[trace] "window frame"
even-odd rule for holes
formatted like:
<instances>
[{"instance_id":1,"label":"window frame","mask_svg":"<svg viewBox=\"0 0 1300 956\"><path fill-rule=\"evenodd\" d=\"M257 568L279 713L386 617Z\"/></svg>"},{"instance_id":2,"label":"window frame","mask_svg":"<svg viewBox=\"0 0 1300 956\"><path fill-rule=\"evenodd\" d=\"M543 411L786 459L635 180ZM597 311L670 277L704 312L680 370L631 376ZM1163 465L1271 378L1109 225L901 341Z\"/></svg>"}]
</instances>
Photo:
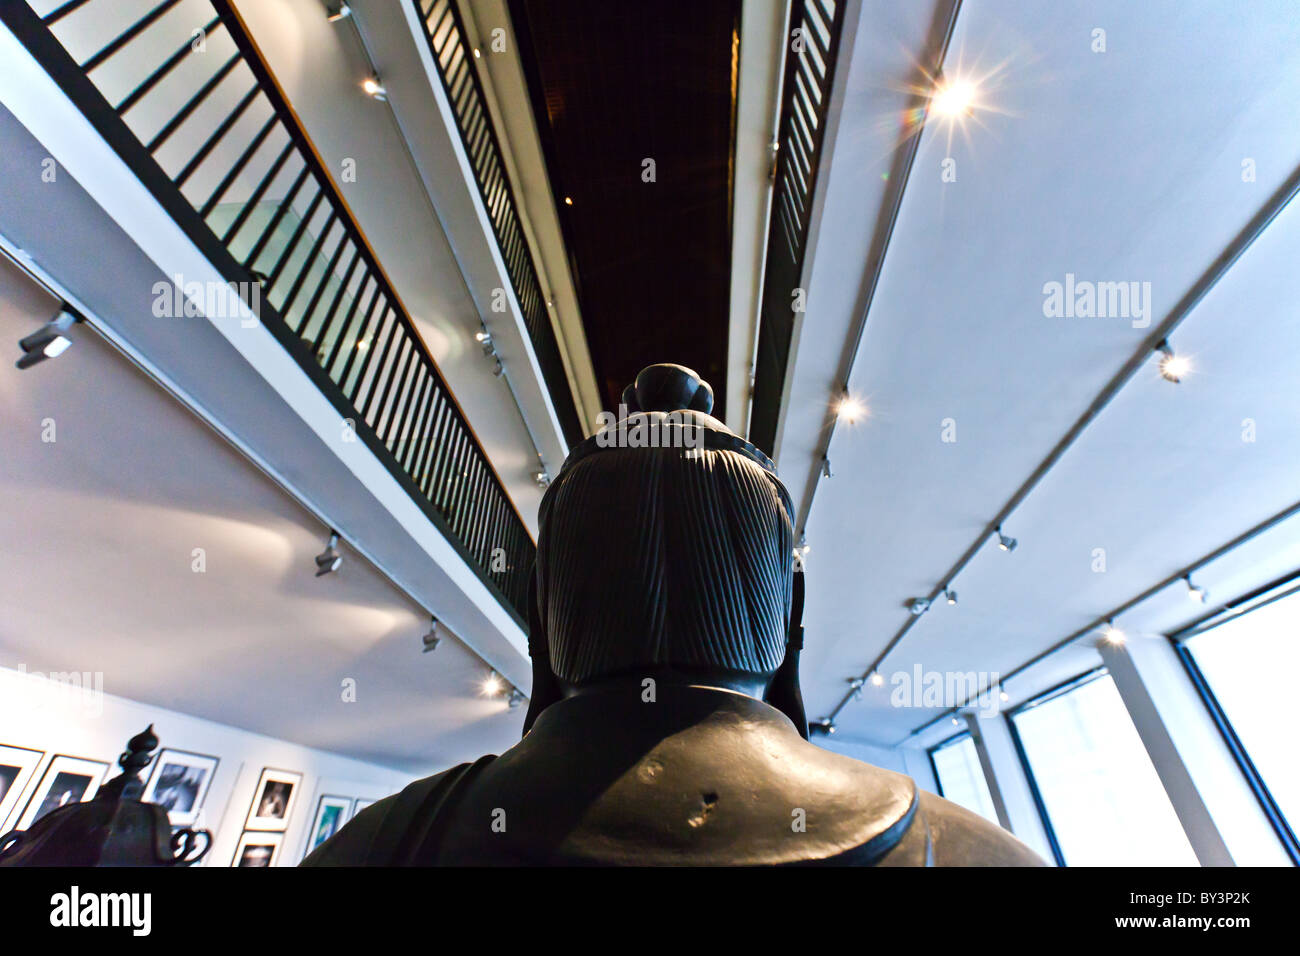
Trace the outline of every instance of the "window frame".
<instances>
[{"instance_id":1,"label":"window frame","mask_svg":"<svg viewBox=\"0 0 1300 956\"><path fill-rule=\"evenodd\" d=\"M931 772L936 784L937 795L946 799L943 789L943 785L934 756L936 752L951 746L957 745L961 740L972 737L968 728L958 731L927 749L926 753L930 764Z\"/></svg>"},{"instance_id":2,"label":"window frame","mask_svg":"<svg viewBox=\"0 0 1300 956\"><path fill-rule=\"evenodd\" d=\"M1186 643L1191 638L1214 629L1227 622L1236 620L1267 605L1300 592L1300 569L1230 601L1213 611L1166 635L1202 702L1293 865L1300 866L1300 840L1278 805L1198 664Z\"/></svg>"},{"instance_id":3,"label":"window frame","mask_svg":"<svg viewBox=\"0 0 1300 956\"><path fill-rule=\"evenodd\" d=\"M1018 705L1003 715L1008 727L1012 741L1026 779L1056 865L1060 867L1068 867L1030 761L1013 718L1018 714L1069 693L1095 680L1108 676L1109 672L1105 665L1100 665L1059 683Z\"/></svg>"}]
</instances>

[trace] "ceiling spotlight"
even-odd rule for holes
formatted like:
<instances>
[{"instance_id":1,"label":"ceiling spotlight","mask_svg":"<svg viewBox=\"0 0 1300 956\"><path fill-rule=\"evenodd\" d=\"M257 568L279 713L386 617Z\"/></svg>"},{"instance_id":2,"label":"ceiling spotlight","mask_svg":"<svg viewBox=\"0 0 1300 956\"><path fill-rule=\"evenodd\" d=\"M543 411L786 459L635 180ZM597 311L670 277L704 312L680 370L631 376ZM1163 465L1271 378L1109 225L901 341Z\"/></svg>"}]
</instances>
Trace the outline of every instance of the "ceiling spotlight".
<instances>
[{"instance_id":1,"label":"ceiling spotlight","mask_svg":"<svg viewBox=\"0 0 1300 956\"><path fill-rule=\"evenodd\" d=\"M77 316L65 308L53 319L37 331L21 339L19 344L24 354L16 363L17 368L26 369L61 354L71 346L72 340L65 334L77 320Z\"/></svg>"},{"instance_id":2,"label":"ceiling spotlight","mask_svg":"<svg viewBox=\"0 0 1300 956\"><path fill-rule=\"evenodd\" d=\"M919 616L929 609L931 603L928 598L912 598L909 602L909 609L912 614Z\"/></svg>"},{"instance_id":3,"label":"ceiling spotlight","mask_svg":"<svg viewBox=\"0 0 1300 956\"><path fill-rule=\"evenodd\" d=\"M1203 587L1195 585L1191 580L1190 574L1184 576L1184 580L1187 585L1188 598L1203 604L1207 603L1209 598L1209 592Z\"/></svg>"},{"instance_id":4,"label":"ceiling spotlight","mask_svg":"<svg viewBox=\"0 0 1300 956\"><path fill-rule=\"evenodd\" d=\"M795 550L800 556L805 557L810 552L811 548L806 539L806 534L800 534L799 542Z\"/></svg>"},{"instance_id":5,"label":"ceiling spotlight","mask_svg":"<svg viewBox=\"0 0 1300 956\"><path fill-rule=\"evenodd\" d=\"M978 90L974 84L964 80L945 81L937 82L930 95L928 111L939 116L952 118L973 113Z\"/></svg>"},{"instance_id":6,"label":"ceiling spotlight","mask_svg":"<svg viewBox=\"0 0 1300 956\"><path fill-rule=\"evenodd\" d=\"M387 100L387 91L380 81L378 76L374 75L363 80L362 88L368 95L377 100L383 102Z\"/></svg>"},{"instance_id":7,"label":"ceiling spotlight","mask_svg":"<svg viewBox=\"0 0 1300 956\"><path fill-rule=\"evenodd\" d=\"M854 424L861 418L866 416L867 410L864 404L846 391L835 403L834 409L837 416L850 424Z\"/></svg>"},{"instance_id":8,"label":"ceiling spotlight","mask_svg":"<svg viewBox=\"0 0 1300 956\"><path fill-rule=\"evenodd\" d=\"M1159 365L1160 374L1164 379L1173 383L1178 383L1191 369L1190 359L1175 354L1167 341L1160 341L1155 350L1160 354Z\"/></svg>"},{"instance_id":9,"label":"ceiling spotlight","mask_svg":"<svg viewBox=\"0 0 1300 956\"><path fill-rule=\"evenodd\" d=\"M540 489L544 490L549 486L551 479L548 473L544 470L534 473L533 478L535 482Z\"/></svg>"},{"instance_id":10,"label":"ceiling spotlight","mask_svg":"<svg viewBox=\"0 0 1300 956\"><path fill-rule=\"evenodd\" d=\"M1004 690L1000 690L999 697L1002 702L1007 702L1010 698L1008 693Z\"/></svg>"},{"instance_id":11,"label":"ceiling spotlight","mask_svg":"<svg viewBox=\"0 0 1300 956\"><path fill-rule=\"evenodd\" d=\"M569 206L573 206L573 201L571 197L566 196L564 200L565 204Z\"/></svg>"},{"instance_id":12,"label":"ceiling spotlight","mask_svg":"<svg viewBox=\"0 0 1300 956\"><path fill-rule=\"evenodd\" d=\"M319 577L338 570L343 560L337 549L339 538L337 532L332 531L326 549L315 557L315 562L317 566L316 576Z\"/></svg>"},{"instance_id":13,"label":"ceiling spotlight","mask_svg":"<svg viewBox=\"0 0 1300 956\"><path fill-rule=\"evenodd\" d=\"M423 653L428 653L436 650L441 641L441 637L438 632L439 630L439 622L436 616L431 616L431 623L428 631L424 634L422 639L423 645Z\"/></svg>"},{"instance_id":14,"label":"ceiling spotlight","mask_svg":"<svg viewBox=\"0 0 1300 956\"><path fill-rule=\"evenodd\" d=\"M870 681L873 686L882 686L884 683L884 677L877 671L873 671L870 676Z\"/></svg>"},{"instance_id":15,"label":"ceiling spotlight","mask_svg":"<svg viewBox=\"0 0 1300 956\"><path fill-rule=\"evenodd\" d=\"M493 373L497 378L501 377L505 374L505 369L502 361L500 357L496 355Z\"/></svg>"},{"instance_id":16,"label":"ceiling spotlight","mask_svg":"<svg viewBox=\"0 0 1300 956\"><path fill-rule=\"evenodd\" d=\"M819 720L810 722L809 727L810 731L814 733L819 733L830 736L836 733L836 726L833 718L822 718Z\"/></svg>"},{"instance_id":17,"label":"ceiling spotlight","mask_svg":"<svg viewBox=\"0 0 1300 956\"><path fill-rule=\"evenodd\" d=\"M341 3L335 12L327 16L328 21L332 23L338 22L351 16L352 12L347 3Z\"/></svg>"},{"instance_id":18,"label":"ceiling spotlight","mask_svg":"<svg viewBox=\"0 0 1300 956\"><path fill-rule=\"evenodd\" d=\"M824 477L828 478L828 479L832 477L831 465L828 456L824 456L822 464L822 470Z\"/></svg>"},{"instance_id":19,"label":"ceiling spotlight","mask_svg":"<svg viewBox=\"0 0 1300 956\"><path fill-rule=\"evenodd\" d=\"M943 593L948 605L953 606L957 605L958 601L958 596L956 592L950 588L945 588Z\"/></svg>"},{"instance_id":20,"label":"ceiling spotlight","mask_svg":"<svg viewBox=\"0 0 1300 956\"><path fill-rule=\"evenodd\" d=\"M996 533L998 540L998 547L1005 552L1011 552L1015 550L1018 544L1017 539L1009 537L1004 534L1000 525L996 528Z\"/></svg>"},{"instance_id":21,"label":"ceiling spotlight","mask_svg":"<svg viewBox=\"0 0 1300 956\"><path fill-rule=\"evenodd\" d=\"M957 716L951 717L951 722L953 726L960 726L961 723Z\"/></svg>"},{"instance_id":22,"label":"ceiling spotlight","mask_svg":"<svg viewBox=\"0 0 1300 956\"><path fill-rule=\"evenodd\" d=\"M507 700L508 708L515 709L527 699L523 693L516 688L511 688Z\"/></svg>"},{"instance_id":23,"label":"ceiling spotlight","mask_svg":"<svg viewBox=\"0 0 1300 956\"><path fill-rule=\"evenodd\" d=\"M493 669L483 681L479 688L483 696L490 697L494 697L498 696L503 692L505 685L501 677Z\"/></svg>"},{"instance_id":24,"label":"ceiling spotlight","mask_svg":"<svg viewBox=\"0 0 1300 956\"><path fill-rule=\"evenodd\" d=\"M483 348L485 353L490 354L494 347L491 335L486 329L482 329L475 334L475 339Z\"/></svg>"},{"instance_id":25,"label":"ceiling spotlight","mask_svg":"<svg viewBox=\"0 0 1300 956\"><path fill-rule=\"evenodd\" d=\"M1126 640L1126 636L1124 632L1113 624L1113 622L1108 620L1102 630L1102 636L1105 641L1113 646L1122 646Z\"/></svg>"}]
</instances>

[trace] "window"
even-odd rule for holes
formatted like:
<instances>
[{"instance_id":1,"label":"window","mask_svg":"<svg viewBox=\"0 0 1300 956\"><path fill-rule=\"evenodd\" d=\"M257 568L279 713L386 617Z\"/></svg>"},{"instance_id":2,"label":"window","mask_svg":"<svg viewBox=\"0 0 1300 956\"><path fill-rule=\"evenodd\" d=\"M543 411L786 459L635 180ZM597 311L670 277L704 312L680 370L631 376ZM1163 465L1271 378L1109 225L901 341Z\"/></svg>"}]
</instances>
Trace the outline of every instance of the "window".
<instances>
[{"instance_id":1,"label":"window","mask_svg":"<svg viewBox=\"0 0 1300 956\"><path fill-rule=\"evenodd\" d=\"M1177 639L1175 645L1272 823L1294 860L1300 862L1295 832L1300 820L1300 770L1293 733L1294 689L1291 683L1300 666L1300 590L1293 583L1281 594L1267 599L1248 612L1223 615Z\"/></svg>"},{"instance_id":2,"label":"window","mask_svg":"<svg viewBox=\"0 0 1300 956\"><path fill-rule=\"evenodd\" d=\"M974 742L969 733L962 733L930 749L929 754L941 796L987 819L995 824L999 823L989 788L980 763Z\"/></svg>"},{"instance_id":3,"label":"window","mask_svg":"<svg viewBox=\"0 0 1300 956\"><path fill-rule=\"evenodd\" d=\"M1199 865L1195 854L1110 676L1101 668L1022 706L1011 714L1012 732L1034 790L1058 863L1071 866Z\"/></svg>"}]
</instances>

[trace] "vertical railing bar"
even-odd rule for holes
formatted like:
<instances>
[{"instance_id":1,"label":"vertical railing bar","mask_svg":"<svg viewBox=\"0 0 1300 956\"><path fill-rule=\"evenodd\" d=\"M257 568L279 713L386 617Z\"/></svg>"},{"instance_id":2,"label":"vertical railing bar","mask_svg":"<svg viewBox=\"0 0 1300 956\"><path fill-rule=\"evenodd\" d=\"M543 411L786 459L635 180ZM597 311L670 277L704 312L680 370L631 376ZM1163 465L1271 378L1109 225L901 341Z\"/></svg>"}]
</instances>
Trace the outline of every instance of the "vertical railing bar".
<instances>
[{"instance_id":1,"label":"vertical railing bar","mask_svg":"<svg viewBox=\"0 0 1300 956\"><path fill-rule=\"evenodd\" d=\"M311 349L314 355L324 343L326 335L332 324L343 296L347 291L350 285L357 266L361 261L360 248L348 238L352 246L352 252L349 263L342 280L328 310L322 318L320 329L311 342ZM304 331L309 331L315 308L309 310L303 327ZM363 277L362 287L366 279ZM323 361L321 367L326 367Z\"/></svg>"},{"instance_id":2,"label":"vertical railing bar","mask_svg":"<svg viewBox=\"0 0 1300 956\"><path fill-rule=\"evenodd\" d=\"M145 147L148 152L152 154L179 128L198 106L220 83L241 60L241 56L237 51L199 90Z\"/></svg>"},{"instance_id":3,"label":"vertical railing bar","mask_svg":"<svg viewBox=\"0 0 1300 956\"><path fill-rule=\"evenodd\" d=\"M381 291L379 283L372 274L370 277L374 284L370 299L366 307L362 324L357 333L354 344L349 350L349 354L339 377L340 387L347 391L345 383L348 379L350 371L358 353L369 350L371 344L367 343L365 349L360 348L361 343L365 342L366 335L370 330L370 326ZM353 400L355 396L349 396L349 401Z\"/></svg>"},{"instance_id":4,"label":"vertical railing bar","mask_svg":"<svg viewBox=\"0 0 1300 956\"><path fill-rule=\"evenodd\" d=\"M242 263L246 268L251 268L257 261L269 240L296 198L299 191L308 178L308 168L305 164L284 199L279 204L275 212L258 238L249 254ZM228 232L227 240L234 238L236 226L242 226L242 222L251 214L252 204L246 206L240 217ZM270 186L270 179L265 179L261 187L263 191ZM292 139L286 149L286 154L294 148ZM271 280L268 276L268 289Z\"/></svg>"},{"instance_id":5,"label":"vertical railing bar","mask_svg":"<svg viewBox=\"0 0 1300 956\"><path fill-rule=\"evenodd\" d=\"M387 325L387 333L380 356L368 388L364 405L361 409L362 418L367 422L371 421L371 407L380 384L380 378L385 378L389 353L395 340L401 337L401 325L392 302L387 301L383 317ZM372 350L368 350L366 361L366 369L363 369L363 375L370 365ZM375 422L379 420L376 415Z\"/></svg>"},{"instance_id":6,"label":"vertical railing bar","mask_svg":"<svg viewBox=\"0 0 1300 956\"><path fill-rule=\"evenodd\" d=\"M179 2L179 0L164 0L160 4L81 65L83 72L88 75L128 43Z\"/></svg>"},{"instance_id":7,"label":"vertical railing bar","mask_svg":"<svg viewBox=\"0 0 1300 956\"><path fill-rule=\"evenodd\" d=\"M217 128L190 161L174 181L177 187L181 188L189 178L230 130L260 93L260 88L255 84L236 106L234 110Z\"/></svg>"},{"instance_id":8,"label":"vertical railing bar","mask_svg":"<svg viewBox=\"0 0 1300 956\"><path fill-rule=\"evenodd\" d=\"M184 44L156 70L136 87L134 91L117 104L115 110L120 116L124 114L165 77L194 50L193 39L186 39ZM201 28L205 36L220 27L222 23L220 17L216 17Z\"/></svg>"},{"instance_id":9,"label":"vertical railing bar","mask_svg":"<svg viewBox=\"0 0 1300 956\"><path fill-rule=\"evenodd\" d=\"M318 258L321 248L332 231L337 220L337 212L331 207L329 215L315 240L298 273L287 297L278 310L288 324L291 320L290 315L292 306ZM323 189L318 195L324 196ZM308 218L303 222L309 222Z\"/></svg>"},{"instance_id":10,"label":"vertical railing bar","mask_svg":"<svg viewBox=\"0 0 1300 956\"><path fill-rule=\"evenodd\" d=\"M206 219L235 181L270 133L280 121L278 117L273 112L270 118L223 179L218 185L200 210L200 215Z\"/></svg>"},{"instance_id":11,"label":"vertical railing bar","mask_svg":"<svg viewBox=\"0 0 1300 956\"><path fill-rule=\"evenodd\" d=\"M333 247L333 251L325 267L312 295L303 311L300 323L295 327L291 324L294 332L301 335L307 332L311 318L332 279L338 280L337 267L346 247L350 245L355 246L345 224L338 222L340 235ZM287 306L282 313L286 322L291 322L290 310Z\"/></svg>"}]
</instances>

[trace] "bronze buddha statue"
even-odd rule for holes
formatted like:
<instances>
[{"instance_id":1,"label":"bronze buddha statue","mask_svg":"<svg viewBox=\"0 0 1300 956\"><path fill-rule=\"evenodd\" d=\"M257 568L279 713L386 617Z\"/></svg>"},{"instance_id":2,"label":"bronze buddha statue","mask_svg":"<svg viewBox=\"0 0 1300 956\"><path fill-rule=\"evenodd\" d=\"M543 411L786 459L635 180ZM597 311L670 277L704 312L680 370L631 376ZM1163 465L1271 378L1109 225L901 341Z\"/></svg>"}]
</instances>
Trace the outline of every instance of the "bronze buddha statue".
<instances>
[{"instance_id":1,"label":"bronze buddha statue","mask_svg":"<svg viewBox=\"0 0 1300 956\"><path fill-rule=\"evenodd\" d=\"M768 457L711 417L712 391L693 371L662 364L644 370L623 394L628 413L574 449L541 503L529 636L535 678L522 741L503 753L430 776L367 808L304 861L303 865L1043 865L1035 854L1003 829L939 797L919 791L912 780L810 744L797 675L802 636L802 571L795 567L791 500Z\"/></svg>"}]
</instances>

